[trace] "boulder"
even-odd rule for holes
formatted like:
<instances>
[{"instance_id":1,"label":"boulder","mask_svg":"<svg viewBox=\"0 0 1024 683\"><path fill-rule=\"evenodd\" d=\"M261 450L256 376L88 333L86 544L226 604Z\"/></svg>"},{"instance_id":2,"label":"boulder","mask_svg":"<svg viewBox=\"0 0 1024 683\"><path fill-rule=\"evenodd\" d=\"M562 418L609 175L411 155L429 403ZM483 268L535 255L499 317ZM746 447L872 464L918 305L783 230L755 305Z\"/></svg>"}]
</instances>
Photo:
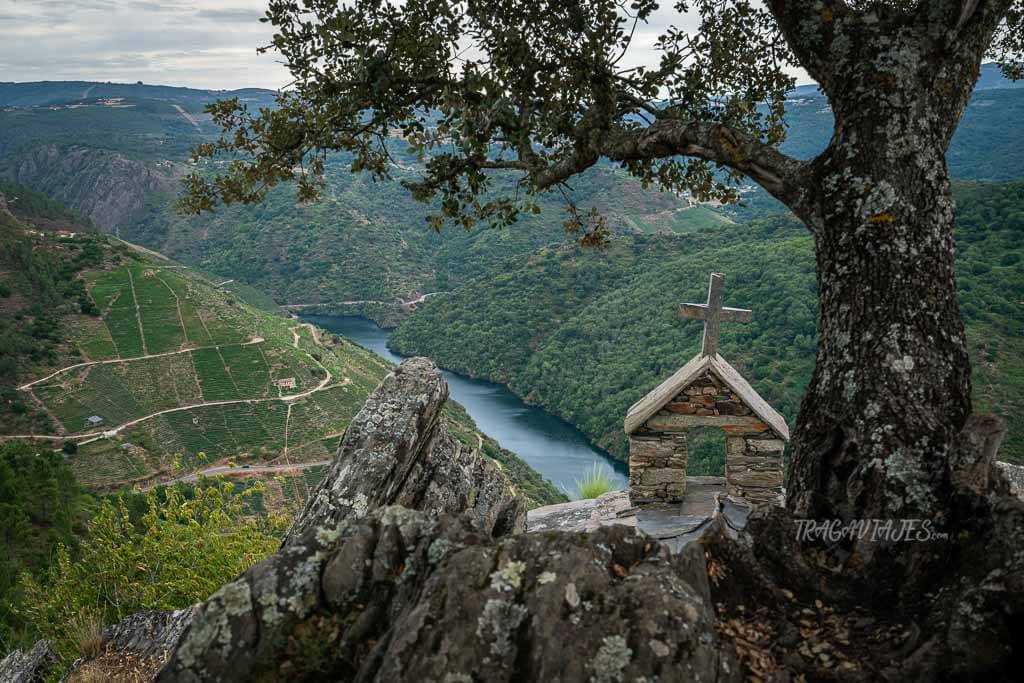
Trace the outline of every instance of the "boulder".
<instances>
[{"instance_id":1,"label":"boulder","mask_svg":"<svg viewBox=\"0 0 1024 683\"><path fill-rule=\"evenodd\" d=\"M358 518L379 507L395 504L433 514L468 512L480 529L496 536L525 530L527 502L517 494L502 471L478 452L463 445L450 435L440 413L448 397L448 386L439 369L428 358L410 358L397 367L372 394L347 429L331 467L288 533L286 546L310 530L351 518Z\"/></svg>"},{"instance_id":2,"label":"boulder","mask_svg":"<svg viewBox=\"0 0 1024 683\"><path fill-rule=\"evenodd\" d=\"M7 655L0 663L0 680L4 683L42 683L53 669L56 663L56 658L52 650L50 642L46 640L39 640L28 651L16 649Z\"/></svg>"},{"instance_id":3,"label":"boulder","mask_svg":"<svg viewBox=\"0 0 1024 683\"><path fill-rule=\"evenodd\" d=\"M677 554L625 525L602 527L590 533L540 532L496 539L478 529L475 514L435 517L394 505L367 514L305 527L288 545L198 606L196 615L157 680L163 682L280 680L411 681L708 681L741 679L731 644L724 646L715 633L703 550L696 544Z\"/></svg>"}]
</instances>

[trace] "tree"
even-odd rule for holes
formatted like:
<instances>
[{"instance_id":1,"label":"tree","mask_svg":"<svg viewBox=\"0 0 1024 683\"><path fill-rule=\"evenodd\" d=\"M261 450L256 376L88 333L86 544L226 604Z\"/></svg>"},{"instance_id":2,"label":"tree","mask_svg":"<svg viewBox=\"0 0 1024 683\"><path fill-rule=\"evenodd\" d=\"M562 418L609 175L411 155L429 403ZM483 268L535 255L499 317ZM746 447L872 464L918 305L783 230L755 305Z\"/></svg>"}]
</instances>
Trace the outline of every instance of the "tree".
<instances>
[{"instance_id":1,"label":"tree","mask_svg":"<svg viewBox=\"0 0 1024 683\"><path fill-rule=\"evenodd\" d=\"M482 218L508 224L522 211L533 211L536 194L560 188L595 164L611 162L656 188L728 200L741 176L752 179L793 211L815 237L819 302L817 365L797 420L788 488L788 506L797 515L818 518L928 519L942 527L957 524L952 481L970 443L970 368L953 273L953 200L944 156L986 56L998 59L1009 77L1023 76L1024 4L1021 0L932 0L910 1L777 0L762 5L746 0L681 0L675 8L700 14L699 32L668 28L656 44L662 55L658 68L622 67L636 27L656 9L653 0L410 0L400 5L381 0L271 0L266 19L278 29L269 48L281 53L295 81L279 95L279 109L251 112L234 99L210 107L225 134L219 142L197 147L196 156L233 155L228 172L212 180L192 174L184 207L197 212L225 203L258 201L276 183L297 179L301 198L316 196L327 152L349 152L352 170L388 176L388 135L397 128L425 161L425 174L409 188L418 199L439 202L434 228L449 220L468 225ZM822 88L834 112L835 133L828 147L813 159L801 161L782 154L784 100L793 66L802 67ZM571 208L567 227L591 243L605 238L601 217ZM886 547L851 542L866 564ZM514 193L494 195L497 179L511 175Z\"/></svg>"}]
</instances>

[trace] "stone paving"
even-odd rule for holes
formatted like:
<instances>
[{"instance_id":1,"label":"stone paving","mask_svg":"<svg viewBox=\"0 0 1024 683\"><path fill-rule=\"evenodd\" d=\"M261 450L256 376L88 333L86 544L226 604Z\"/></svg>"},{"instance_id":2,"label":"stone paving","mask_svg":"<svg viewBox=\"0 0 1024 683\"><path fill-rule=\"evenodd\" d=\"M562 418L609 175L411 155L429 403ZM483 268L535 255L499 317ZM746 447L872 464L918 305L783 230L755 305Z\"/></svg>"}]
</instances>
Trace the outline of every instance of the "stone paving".
<instances>
[{"instance_id":1,"label":"stone paving","mask_svg":"<svg viewBox=\"0 0 1024 683\"><path fill-rule=\"evenodd\" d=\"M687 477L686 497L679 503L649 503L639 507L631 504L628 490L611 492L594 499L581 500L529 510L527 517L527 532L534 532L552 530L575 531L592 531L602 526L622 525L635 527L677 552L703 534L716 516L722 515L732 528L743 528L749 509L745 504L726 495L725 477Z\"/></svg>"}]
</instances>

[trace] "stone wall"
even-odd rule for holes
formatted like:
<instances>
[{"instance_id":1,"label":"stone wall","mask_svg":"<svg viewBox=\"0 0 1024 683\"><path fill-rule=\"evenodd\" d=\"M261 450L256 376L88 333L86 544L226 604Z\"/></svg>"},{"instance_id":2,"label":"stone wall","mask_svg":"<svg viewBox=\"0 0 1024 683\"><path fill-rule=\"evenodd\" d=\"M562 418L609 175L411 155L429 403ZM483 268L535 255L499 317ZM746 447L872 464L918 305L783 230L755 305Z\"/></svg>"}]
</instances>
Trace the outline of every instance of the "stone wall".
<instances>
[{"instance_id":1,"label":"stone wall","mask_svg":"<svg viewBox=\"0 0 1024 683\"><path fill-rule=\"evenodd\" d=\"M784 441L778 438L771 430L740 436L726 436L726 481L728 494L741 497L755 504L780 504L783 482L783 461Z\"/></svg>"},{"instance_id":2,"label":"stone wall","mask_svg":"<svg viewBox=\"0 0 1024 683\"><path fill-rule=\"evenodd\" d=\"M680 502L686 491L687 442L689 430L696 427L719 427L727 436L726 470L727 492L758 504L777 502L780 498L783 482L782 465L783 441L751 411L749 407L714 374L707 371L677 395L630 437L630 498L634 504Z\"/></svg>"},{"instance_id":3,"label":"stone wall","mask_svg":"<svg viewBox=\"0 0 1024 683\"><path fill-rule=\"evenodd\" d=\"M657 502L681 502L686 492L686 473L688 456L687 443L687 434L683 432L674 434L659 433L635 434L630 437L630 499L635 504Z\"/></svg>"}]
</instances>

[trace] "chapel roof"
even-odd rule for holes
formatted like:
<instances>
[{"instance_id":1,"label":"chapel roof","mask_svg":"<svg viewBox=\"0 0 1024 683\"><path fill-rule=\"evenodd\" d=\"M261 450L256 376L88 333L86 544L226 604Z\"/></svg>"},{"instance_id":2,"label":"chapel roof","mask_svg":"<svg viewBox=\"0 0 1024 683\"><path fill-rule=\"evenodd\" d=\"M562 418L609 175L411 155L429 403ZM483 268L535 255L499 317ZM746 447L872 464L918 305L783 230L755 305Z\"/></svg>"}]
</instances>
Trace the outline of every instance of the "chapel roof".
<instances>
[{"instance_id":1,"label":"chapel roof","mask_svg":"<svg viewBox=\"0 0 1024 683\"><path fill-rule=\"evenodd\" d=\"M655 388L631 407L626 416L624 427L627 434L632 434L674 398L679 392L684 390L707 371L711 372L723 382L760 420L766 424L781 438L788 441L790 437L788 426L784 417L772 408L730 364L717 354L713 356L698 354L679 370Z\"/></svg>"}]
</instances>

